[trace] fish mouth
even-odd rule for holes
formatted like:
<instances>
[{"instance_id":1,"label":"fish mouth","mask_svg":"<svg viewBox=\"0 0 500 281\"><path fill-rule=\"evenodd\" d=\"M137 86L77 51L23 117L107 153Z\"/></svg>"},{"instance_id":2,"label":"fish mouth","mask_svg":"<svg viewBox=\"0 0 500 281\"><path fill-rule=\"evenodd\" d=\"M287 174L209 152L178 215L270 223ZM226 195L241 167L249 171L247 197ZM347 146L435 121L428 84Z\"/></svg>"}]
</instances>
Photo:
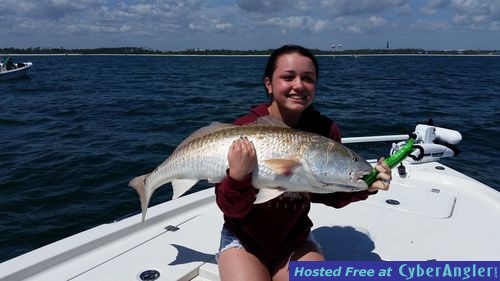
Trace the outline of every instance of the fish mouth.
<instances>
[{"instance_id":1,"label":"fish mouth","mask_svg":"<svg viewBox=\"0 0 500 281\"><path fill-rule=\"evenodd\" d=\"M318 178L315 176L313 176L316 180L319 183L323 185L319 187L321 188L327 188L324 190L328 190L327 187L330 186L336 186L336 187L345 189L345 191L352 192L364 190L368 187L366 183L362 178L363 178L363 176L367 175L372 171L354 171L349 173L349 175L350 181L346 178L340 181L327 183L322 181ZM328 193L330 192L325 192Z\"/></svg>"},{"instance_id":2,"label":"fish mouth","mask_svg":"<svg viewBox=\"0 0 500 281\"><path fill-rule=\"evenodd\" d=\"M350 173L350 177L352 182L361 183L359 182L364 182L362 178L366 175L370 174L371 171L355 171Z\"/></svg>"}]
</instances>

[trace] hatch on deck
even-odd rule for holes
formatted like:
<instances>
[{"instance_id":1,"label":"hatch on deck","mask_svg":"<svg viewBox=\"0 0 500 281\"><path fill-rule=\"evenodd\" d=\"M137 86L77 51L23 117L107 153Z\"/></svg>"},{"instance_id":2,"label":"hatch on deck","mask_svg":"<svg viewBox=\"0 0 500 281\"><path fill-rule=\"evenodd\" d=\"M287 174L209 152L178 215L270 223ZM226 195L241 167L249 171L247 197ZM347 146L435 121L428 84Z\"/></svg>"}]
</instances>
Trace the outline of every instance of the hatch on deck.
<instances>
[{"instance_id":1,"label":"hatch on deck","mask_svg":"<svg viewBox=\"0 0 500 281\"><path fill-rule=\"evenodd\" d=\"M432 187L422 186L415 188L400 184L394 184L389 190L388 192L380 192L375 196L371 196L365 201L367 204L374 205L406 212L437 218L448 218L452 215L456 200L455 196Z\"/></svg>"}]
</instances>

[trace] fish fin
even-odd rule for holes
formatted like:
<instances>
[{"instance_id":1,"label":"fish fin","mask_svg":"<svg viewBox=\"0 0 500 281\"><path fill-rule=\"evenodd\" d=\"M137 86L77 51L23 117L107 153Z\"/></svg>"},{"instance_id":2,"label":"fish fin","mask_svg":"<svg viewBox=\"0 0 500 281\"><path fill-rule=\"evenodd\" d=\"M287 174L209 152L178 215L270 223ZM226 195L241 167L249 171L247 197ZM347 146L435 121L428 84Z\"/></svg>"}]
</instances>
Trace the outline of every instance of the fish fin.
<instances>
[{"instance_id":1,"label":"fish fin","mask_svg":"<svg viewBox=\"0 0 500 281\"><path fill-rule=\"evenodd\" d=\"M192 179L176 179L171 182L173 187L173 195L172 199L175 199L179 197L187 191L199 181L200 180Z\"/></svg>"},{"instance_id":2,"label":"fish fin","mask_svg":"<svg viewBox=\"0 0 500 281\"><path fill-rule=\"evenodd\" d=\"M266 202L275 198L279 196L285 192L283 189L279 188L274 189L266 188L261 188L257 194L255 199L254 204L258 204Z\"/></svg>"},{"instance_id":3,"label":"fish fin","mask_svg":"<svg viewBox=\"0 0 500 281\"><path fill-rule=\"evenodd\" d=\"M258 118L254 121L243 125L244 126L262 126L281 127L285 127L289 128L289 126L279 119L270 115L266 115Z\"/></svg>"},{"instance_id":4,"label":"fish fin","mask_svg":"<svg viewBox=\"0 0 500 281\"><path fill-rule=\"evenodd\" d=\"M266 165L270 167L272 171L279 175L286 176L290 176L292 173L293 169L301 164L298 160L294 158L289 158L291 159L269 159L264 161Z\"/></svg>"},{"instance_id":5,"label":"fish fin","mask_svg":"<svg viewBox=\"0 0 500 281\"><path fill-rule=\"evenodd\" d=\"M144 222L151 195L146 189L145 186L145 181L147 177L149 174L145 175L144 175L136 177L129 182L129 186L134 188L138 193L140 197L141 208L142 212L142 222Z\"/></svg>"},{"instance_id":6,"label":"fish fin","mask_svg":"<svg viewBox=\"0 0 500 281\"><path fill-rule=\"evenodd\" d=\"M209 134L226 129L236 127L240 127L237 125L218 122L213 122L207 126L200 128L194 132L182 141L177 147L174 152L185 146L188 143L192 142L193 140L201 138ZM273 116L268 115L257 118L255 121L241 125L243 126L260 126L279 127L283 127L290 128L283 121Z\"/></svg>"},{"instance_id":7,"label":"fish fin","mask_svg":"<svg viewBox=\"0 0 500 281\"><path fill-rule=\"evenodd\" d=\"M228 124L226 123L217 122L213 122L209 125L204 127L202 127L195 131L185 139L177 146L176 150L177 150L184 146L188 143L196 139L201 138L209 134L222 130L233 127L237 127L237 125Z\"/></svg>"}]
</instances>

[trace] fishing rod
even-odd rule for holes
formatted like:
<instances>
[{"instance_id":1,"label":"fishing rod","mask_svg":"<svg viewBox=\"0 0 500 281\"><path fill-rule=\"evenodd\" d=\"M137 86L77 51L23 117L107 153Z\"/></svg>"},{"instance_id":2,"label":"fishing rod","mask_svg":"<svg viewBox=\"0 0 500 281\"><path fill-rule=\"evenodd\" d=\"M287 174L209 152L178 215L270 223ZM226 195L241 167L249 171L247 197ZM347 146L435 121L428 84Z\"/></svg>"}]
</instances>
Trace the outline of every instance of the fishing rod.
<instances>
[{"instance_id":1,"label":"fishing rod","mask_svg":"<svg viewBox=\"0 0 500 281\"><path fill-rule=\"evenodd\" d=\"M414 146L416 135L412 134L408 139L405 145L392 155L384 160L384 161L391 169L396 166L404 160L408 156L412 157L411 153L416 149ZM379 173L374 167L370 173L370 174L366 175L362 178L365 183L369 186L375 182L377 178L376 178ZM419 159L417 156L415 160Z\"/></svg>"}]
</instances>

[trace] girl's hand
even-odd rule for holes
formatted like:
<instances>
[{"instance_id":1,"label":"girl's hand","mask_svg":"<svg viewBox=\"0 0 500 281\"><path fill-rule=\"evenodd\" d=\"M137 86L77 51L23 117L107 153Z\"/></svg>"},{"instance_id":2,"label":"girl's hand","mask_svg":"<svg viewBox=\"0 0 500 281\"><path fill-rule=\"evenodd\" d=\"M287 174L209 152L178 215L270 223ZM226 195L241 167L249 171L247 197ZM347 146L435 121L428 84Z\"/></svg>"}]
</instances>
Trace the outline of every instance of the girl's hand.
<instances>
[{"instance_id":1,"label":"girl's hand","mask_svg":"<svg viewBox=\"0 0 500 281\"><path fill-rule=\"evenodd\" d=\"M371 192L379 190L388 190L389 188L390 183L392 179L391 168L384 162L384 158L382 156L375 167L375 169L380 173L376 176L378 180L373 183L368 189L368 191L372 191Z\"/></svg>"},{"instance_id":2,"label":"girl's hand","mask_svg":"<svg viewBox=\"0 0 500 281\"><path fill-rule=\"evenodd\" d=\"M228 152L229 174L230 177L236 180L242 180L253 171L257 162L256 152L253 143L245 137L241 137L234 141L230 147Z\"/></svg>"}]
</instances>

